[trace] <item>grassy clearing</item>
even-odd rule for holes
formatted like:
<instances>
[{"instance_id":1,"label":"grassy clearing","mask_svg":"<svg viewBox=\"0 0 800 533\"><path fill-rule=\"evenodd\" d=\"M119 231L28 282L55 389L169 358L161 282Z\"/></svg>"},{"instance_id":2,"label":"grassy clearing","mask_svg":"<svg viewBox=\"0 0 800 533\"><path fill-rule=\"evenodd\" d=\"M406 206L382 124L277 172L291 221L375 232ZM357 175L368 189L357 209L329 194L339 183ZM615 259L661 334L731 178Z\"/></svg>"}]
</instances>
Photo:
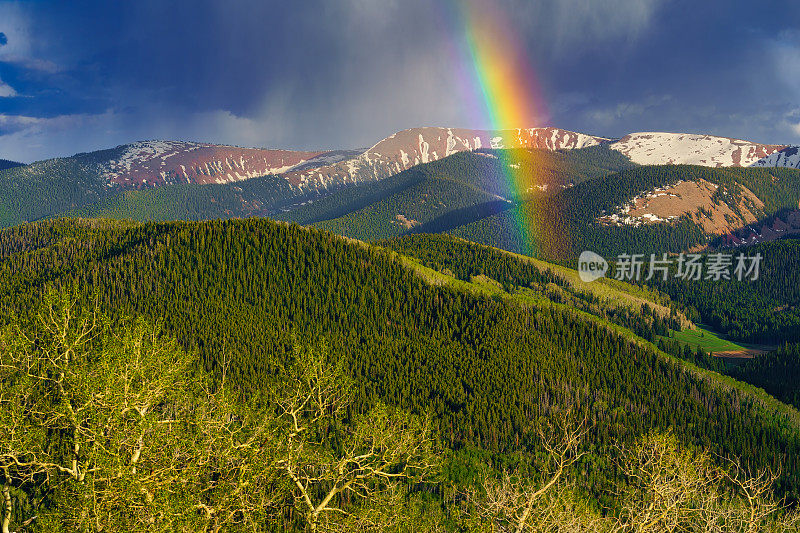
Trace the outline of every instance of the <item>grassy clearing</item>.
<instances>
[{"instance_id":1,"label":"grassy clearing","mask_svg":"<svg viewBox=\"0 0 800 533\"><path fill-rule=\"evenodd\" d=\"M697 326L693 329L685 329L680 332L671 332L671 338L689 346L695 351L698 347L711 354L729 359L747 358L763 354L778 348L777 346L755 345L733 342L724 338L719 334L713 331Z\"/></svg>"},{"instance_id":2,"label":"grassy clearing","mask_svg":"<svg viewBox=\"0 0 800 533\"><path fill-rule=\"evenodd\" d=\"M688 344L695 351L698 347L705 351L710 353L724 351L737 351L746 350L747 348L743 346L722 338L713 332L696 326L695 329L685 329L680 332L673 332L671 336L674 339L684 344Z\"/></svg>"}]
</instances>

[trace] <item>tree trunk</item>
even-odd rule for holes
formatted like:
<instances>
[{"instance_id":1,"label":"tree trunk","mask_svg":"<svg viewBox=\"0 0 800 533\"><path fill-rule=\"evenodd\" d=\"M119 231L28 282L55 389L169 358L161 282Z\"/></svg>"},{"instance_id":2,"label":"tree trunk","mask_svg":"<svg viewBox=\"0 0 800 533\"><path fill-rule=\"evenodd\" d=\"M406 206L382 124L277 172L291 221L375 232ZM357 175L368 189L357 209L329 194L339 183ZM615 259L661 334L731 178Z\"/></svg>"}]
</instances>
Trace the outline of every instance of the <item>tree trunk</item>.
<instances>
[{"instance_id":1,"label":"tree trunk","mask_svg":"<svg viewBox=\"0 0 800 533\"><path fill-rule=\"evenodd\" d=\"M10 487L7 482L3 486L4 511L3 515L2 528L2 533L9 533L10 529L11 518L12 510L12 501L10 493Z\"/></svg>"}]
</instances>

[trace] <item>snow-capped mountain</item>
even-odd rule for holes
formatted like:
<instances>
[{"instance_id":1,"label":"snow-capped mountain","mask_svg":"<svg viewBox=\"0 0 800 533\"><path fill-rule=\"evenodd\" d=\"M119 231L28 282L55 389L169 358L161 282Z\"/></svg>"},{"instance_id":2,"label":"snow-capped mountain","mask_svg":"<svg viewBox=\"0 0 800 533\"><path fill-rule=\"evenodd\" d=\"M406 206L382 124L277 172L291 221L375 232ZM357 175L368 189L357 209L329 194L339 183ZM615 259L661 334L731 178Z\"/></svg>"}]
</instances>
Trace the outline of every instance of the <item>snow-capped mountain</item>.
<instances>
[{"instance_id":1,"label":"snow-capped mountain","mask_svg":"<svg viewBox=\"0 0 800 533\"><path fill-rule=\"evenodd\" d=\"M288 172L287 177L292 184L305 188L327 188L332 185L341 185L382 179L417 165L437 160L458 152L482 149L521 148L534 148L552 150L585 148L609 141L609 139L553 128L539 128L493 131L432 127L403 130L380 141L357 157L334 164L309 170Z\"/></svg>"},{"instance_id":2,"label":"snow-capped mountain","mask_svg":"<svg viewBox=\"0 0 800 533\"><path fill-rule=\"evenodd\" d=\"M289 171L286 176L294 186L313 189L382 179L419 164L426 163L463 151L506 148L533 148L551 150L570 150L605 144L627 156L635 163L643 165L690 164L713 167L748 166L786 166L800 168L800 155L797 147L756 143L748 141L710 135L652 132L631 133L618 140L584 134L556 128L537 128L497 131L489 131L432 127L404 130L382 140L356 157L333 164Z\"/></svg>"},{"instance_id":3,"label":"snow-capped mountain","mask_svg":"<svg viewBox=\"0 0 800 533\"><path fill-rule=\"evenodd\" d=\"M784 166L800 168L800 153L797 146L759 144L743 140L707 135L652 132L633 133L616 140L551 127L493 131L435 127L424 127L400 131L378 142L368 149L315 151L298 151L252 148L179 141L142 141L108 150L75 156L90 159L97 165L100 182L110 188L129 189L175 184L222 184L268 175L282 175L297 192L323 191L344 185L379 180L393 175L417 165L437 160L459 152L483 149L530 148L549 150L573 150L604 144L642 165L669 164L693 164L714 167L739 166Z\"/></svg>"},{"instance_id":4,"label":"snow-capped mountain","mask_svg":"<svg viewBox=\"0 0 800 533\"><path fill-rule=\"evenodd\" d=\"M641 132L627 135L617 141L610 144L610 148L619 151L628 157L635 163L643 165L674 164L689 164L713 167L750 166L796 166L797 160L794 165L784 165L784 159L770 157L789 148L785 145L770 145L723 137L707 135L655 132Z\"/></svg>"},{"instance_id":5,"label":"snow-capped mountain","mask_svg":"<svg viewBox=\"0 0 800 533\"><path fill-rule=\"evenodd\" d=\"M353 156L351 152L269 150L177 141L142 141L119 147L115 150L117 154L101 164L101 172L109 186L120 186L126 188L183 183L205 184L234 182L270 174L281 174L296 168L311 168L332 163Z\"/></svg>"},{"instance_id":6,"label":"snow-capped mountain","mask_svg":"<svg viewBox=\"0 0 800 533\"><path fill-rule=\"evenodd\" d=\"M181 193L200 200L186 217L263 216L293 209L349 185L383 180L418 165L439 160L460 152L475 151L490 158L499 158L496 149L587 150L572 157L564 154L544 160L572 160L610 171L607 163L618 169L630 167L624 158L641 165L692 164L713 167L750 166L800 168L800 146L771 145L708 135L651 132L633 133L616 140L554 128L536 128L493 131L451 128L425 127L400 131L363 150L300 151L249 148L181 141L142 141L109 149L0 170L0 226L13 224L89 209L89 213L139 212L140 204L152 201L151 192L120 197L122 191L186 184L233 184L225 188L190 188ZM642 221L654 222L686 212L674 213L672 199L666 207L640 213ZM465 158L453 162L460 172L474 172L487 162L480 158ZM669 195L699 204L707 200L716 206L707 190ZM721 217L714 218L715 230L722 228L731 214L703 205ZM570 175L570 168L543 168L542 175L552 172ZM529 157L524 172L535 173L536 158ZM267 175L279 176L275 179L244 181ZM743 212L750 207L733 206L732 213ZM498 159L499 163L518 169L523 167ZM175 212L188 213L187 209L175 208ZM546 186L532 182L542 191ZM29 199L20 204L17 197ZM659 194L656 203L663 202Z\"/></svg>"},{"instance_id":7,"label":"snow-capped mountain","mask_svg":"<svg viewBox=\"0 0 800 533\"><path fill-rule=\"evenodd\" d=\"M796 146L789 146L779 151L775 152L764 158L754 163L752 166L771 167L785 167L800 168L800 147Z\"/></svg>"}]
</instances>

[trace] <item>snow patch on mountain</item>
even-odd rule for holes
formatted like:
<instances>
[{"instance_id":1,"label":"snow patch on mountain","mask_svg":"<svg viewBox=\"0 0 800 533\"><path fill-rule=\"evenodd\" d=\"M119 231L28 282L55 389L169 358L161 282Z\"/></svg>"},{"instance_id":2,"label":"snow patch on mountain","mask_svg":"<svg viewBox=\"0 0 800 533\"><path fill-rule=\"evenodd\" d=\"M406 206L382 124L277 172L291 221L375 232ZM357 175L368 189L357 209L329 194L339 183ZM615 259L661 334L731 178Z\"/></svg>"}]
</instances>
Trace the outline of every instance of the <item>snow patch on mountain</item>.
<instances>
[{"instance_id":1,"label":"snow patch on mountain","mask_svg":"<svg viewBox=\"0 0 800 533\"><path fill-rule=\"evenodd\" d=\"M343 161L351 159L365 152L368 148L359 148L361 149L345 150L334 150L325 152L320 155L298 164L291 167L286 171L298 171L330 165Z\"/></svg>"},{"instance_id":2,"label":"snow patch on mountain","mask_svg":"<svg viewBox=\"0 0 800 533\"><path fill-rule=\"evenodd\" d=\"M182 152L188 152L200 148L199 144L176 141L139 141L126 146L119 159L108 161L108 167L111 174L129 171L135 166L159 157L162 160Z\"/></svg>"},{"instance_id":3,"label":"snow patch on mountain","mask_svg":"<svg viewBox=\"0 0 800 533\"><path fill-rule=\"evenodd\" d=\"M786 145L766 145L743 140L707 135L655 132L641 132L627 135L618 141L610 144L610 148L618 151L629 157L634 163L645 165L674 164L691 164L712 167L750 166L767 157L786 148Z\"/></svg>"},{"instance_id":4,"label":"snow patch on mountain","mask_svg":"<svg viewBox=\"0 0 800 533\"><path fill-rule=\"evenodd\" d=\"M353 152L343 151L335 154L327 152L299 152L284 150L270 150L178 141L142 141L119 147L119 155L101 164L101 172L108 185L131 188L179 183L190 183L201 184L234 182L272 174L282 174L302 166L325 166L353 156ZM327 153L330 157L325 159Z\"/></svg>"}]
</instances>

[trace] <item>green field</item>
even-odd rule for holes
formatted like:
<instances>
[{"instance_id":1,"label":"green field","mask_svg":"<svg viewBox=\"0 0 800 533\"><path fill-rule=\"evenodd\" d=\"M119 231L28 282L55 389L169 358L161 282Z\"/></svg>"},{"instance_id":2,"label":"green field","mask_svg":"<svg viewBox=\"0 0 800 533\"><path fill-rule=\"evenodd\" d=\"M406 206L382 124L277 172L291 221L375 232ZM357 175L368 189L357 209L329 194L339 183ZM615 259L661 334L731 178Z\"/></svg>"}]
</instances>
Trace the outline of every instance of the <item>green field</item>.
<instances>
[{"instance_id":1,"label":"green field","mask_svg":"<svg viewBox=\"0 0 800 533\"><path fill-rule=\"evenodd\" d=\"M671 338L688 345L694 349L700 348L707 352L711 353L725 351L731 351L746 350L749 348L724 339L719 336L715 333L697 326L696 329L685 329L679 332L673 332Z\"/></svg>"}]
</instances>

